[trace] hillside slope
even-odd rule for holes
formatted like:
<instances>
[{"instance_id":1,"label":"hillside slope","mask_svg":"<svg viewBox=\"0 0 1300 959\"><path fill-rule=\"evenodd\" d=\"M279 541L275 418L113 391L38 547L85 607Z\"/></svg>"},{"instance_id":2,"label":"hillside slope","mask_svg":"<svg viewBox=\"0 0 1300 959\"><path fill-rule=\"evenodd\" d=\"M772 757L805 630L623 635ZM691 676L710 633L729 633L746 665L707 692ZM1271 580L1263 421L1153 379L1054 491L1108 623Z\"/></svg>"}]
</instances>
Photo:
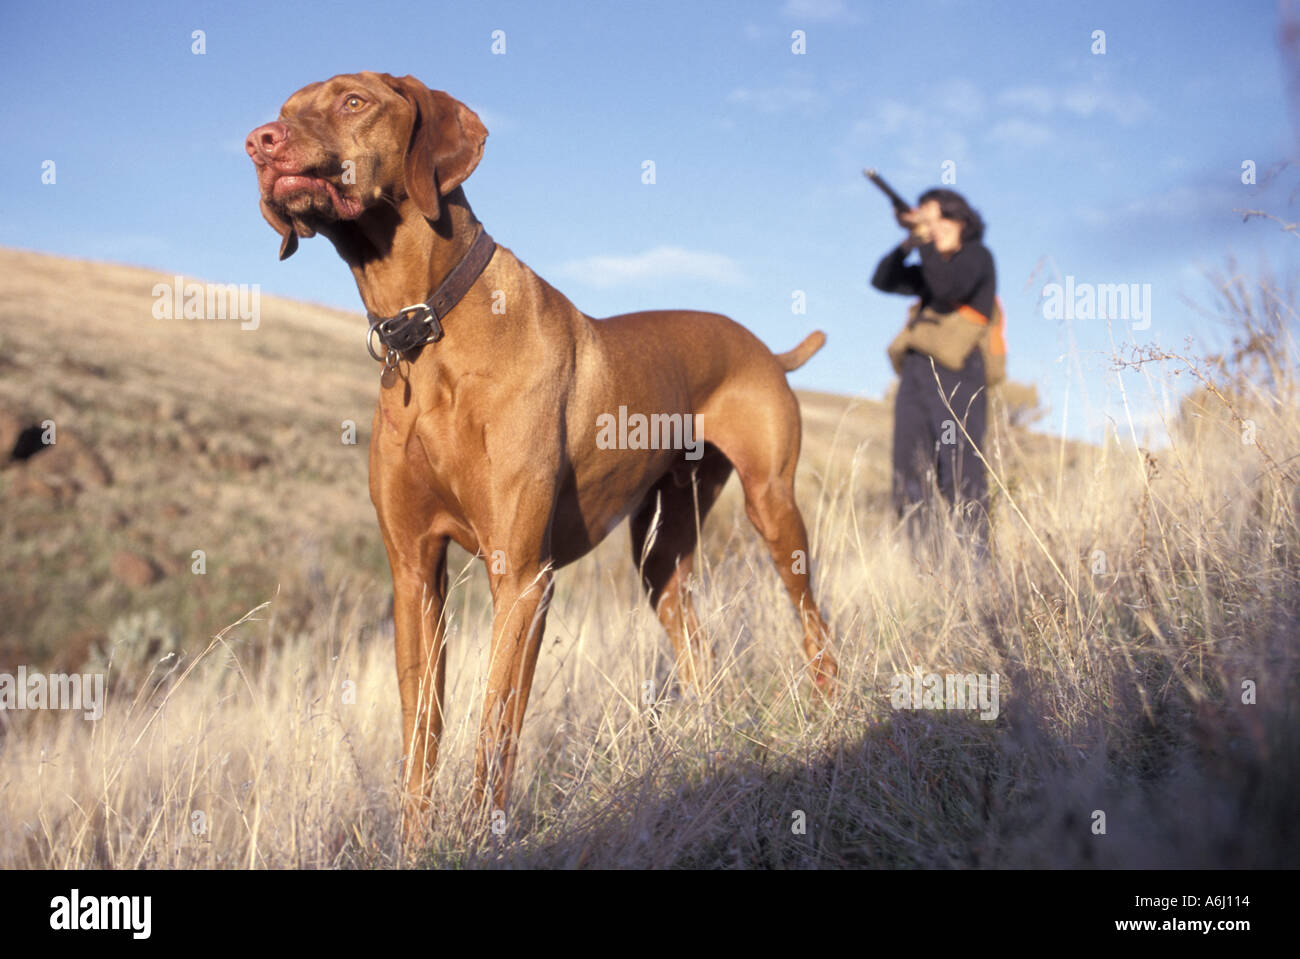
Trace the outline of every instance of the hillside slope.
<instances>
[{"instance_id":1,"label":"hillside slope","mask_svg":"<svg viewBox=\"0 0 1300 959\"><path fill-rule=\"evenodd\" d=\"M367 451L379 369L363 349L364 318L356 314L264 295L258 329L242 330L238 319L155 319L155 284L173 285L173 276L126 266L71 260L26 251L0 250L0 415L8 424L7 455L19 429L53 419L59 453L76 448L65 465L43 451L0 472L0 543L6 575L0 581L0 664L67 651L75 659L88 643L102 643L111 625L125 615L160 608L183 636L199 641L280 591L277 615L291 618L346 577L387 591L387 567L367 490ZM800 496L856 449L874 450L872 475L859 477L865 499L878 506L887 492L888 416L882 403L822 393L801 393L805 424ZM738 485L733 478L718 512L738 516ZM627 550L626 533L618 531L601 549L618 557ZM194 550L203 550L206 574L193 576ZM355 445L344 444L345 421L355 423Z\"/></svg>"}]
</instances>

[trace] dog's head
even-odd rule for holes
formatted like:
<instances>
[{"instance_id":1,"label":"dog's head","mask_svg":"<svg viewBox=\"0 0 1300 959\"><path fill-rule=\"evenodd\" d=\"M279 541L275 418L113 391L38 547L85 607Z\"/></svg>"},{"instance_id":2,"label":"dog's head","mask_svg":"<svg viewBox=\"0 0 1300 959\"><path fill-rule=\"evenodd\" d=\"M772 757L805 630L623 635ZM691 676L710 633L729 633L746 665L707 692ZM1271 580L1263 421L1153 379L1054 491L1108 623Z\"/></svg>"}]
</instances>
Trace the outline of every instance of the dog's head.
<instances>
[{"instance_id":1,"label":"dog's head","mask_svg":"<svg viewBox=\"0 0 1300 959\"><path fill-rule=\"evenodd\" d=\"M397 204L409 197L427 219L438 220L442 199L471 175L482 155L487 132L475 112L445 92L431 90L414 77L364 72L340 75L302 88L286 101L277 120L254 129L246 139L246 150L256 167L263 215L281 236L280 259L288 258L296 249L298 237L311 237L321 225L360 218L377 203Z\"/></svg>"}]
</instances>

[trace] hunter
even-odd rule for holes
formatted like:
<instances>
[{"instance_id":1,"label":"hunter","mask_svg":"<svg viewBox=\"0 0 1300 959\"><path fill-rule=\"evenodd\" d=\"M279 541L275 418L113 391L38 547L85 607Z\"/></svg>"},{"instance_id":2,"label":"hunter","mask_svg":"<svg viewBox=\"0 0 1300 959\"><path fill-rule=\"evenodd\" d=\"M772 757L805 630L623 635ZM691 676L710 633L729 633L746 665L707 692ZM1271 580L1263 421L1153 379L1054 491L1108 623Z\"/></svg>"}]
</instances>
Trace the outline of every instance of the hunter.
<instances>
[{"instance_id":1,"label":"hunter","mask_svg":"<svg viewBox=\"0 0 1300 959\"><path fill-rule=\"evenodd\" d=\"M985 465L973 451L983 443L987 410L986 386L1000 377L1006 347L1001 346L1001 317L996 298L996 271L993 257L983 243L984 222L961 195L949 189L931 189L920 196L917 207L896 213L896 219L910 234L879 262L871 284L880 291L920 297L909 313L909 322L888 350L900 380L895 403L892 492L894 507L914 537L924 525L919 522L936 479L943 497L959 511L959 525L977 556L985 555L988 531ZM989 321L995 322L1000 354L989 361ZM919 255L919 265L905 263L914 249ZM990 375L993 365L1000 366L995 377Z\"/></svg>"}]
</instances>

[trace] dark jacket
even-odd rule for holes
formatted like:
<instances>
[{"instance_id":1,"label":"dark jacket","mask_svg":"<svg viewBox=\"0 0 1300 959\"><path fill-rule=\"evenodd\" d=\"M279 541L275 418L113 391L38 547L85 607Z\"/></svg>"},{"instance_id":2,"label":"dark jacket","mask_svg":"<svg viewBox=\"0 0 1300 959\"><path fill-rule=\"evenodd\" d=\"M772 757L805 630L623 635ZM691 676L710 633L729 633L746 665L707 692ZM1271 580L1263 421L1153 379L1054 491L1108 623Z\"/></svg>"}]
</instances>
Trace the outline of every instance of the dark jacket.
<instances>
[{"instance_id":1,"label":"dark jacket","mask_svg":"<svg viewBox=\"0 0 1300 959\"><path fill-rule=\"evenodd\" d=\"M964 240L960 249L946 260L930 243L917 247L921 260L920 265L904 265L908 253L899 246L881 259L872 280L872 285L883 292L920 296L923 308L927 306L939 313L949 313L964 305L969 305L987 318L992 315L996 289L996 272L992 254L979 240Z\"/></svg>"}]
</instances>

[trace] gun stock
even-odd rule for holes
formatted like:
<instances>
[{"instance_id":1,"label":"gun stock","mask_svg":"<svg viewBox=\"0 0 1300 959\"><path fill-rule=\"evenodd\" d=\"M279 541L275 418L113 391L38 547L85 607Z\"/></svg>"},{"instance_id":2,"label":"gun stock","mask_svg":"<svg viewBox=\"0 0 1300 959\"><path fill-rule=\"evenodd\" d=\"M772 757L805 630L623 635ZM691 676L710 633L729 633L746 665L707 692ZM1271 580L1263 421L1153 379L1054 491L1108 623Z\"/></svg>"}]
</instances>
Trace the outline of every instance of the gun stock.
<instances>
[{"instance_id":1,"label":"gun stock","mask_svg":"<svg viewBox=\"0 0 1300 959\"><path fill-rule=\"evenodd\" d=\"M882 191L891 202L895 211L900 214L911 210L911 205L905 200L872 168L866 168L863 172L866 177Z\"/></svg>"}]
</instances>

